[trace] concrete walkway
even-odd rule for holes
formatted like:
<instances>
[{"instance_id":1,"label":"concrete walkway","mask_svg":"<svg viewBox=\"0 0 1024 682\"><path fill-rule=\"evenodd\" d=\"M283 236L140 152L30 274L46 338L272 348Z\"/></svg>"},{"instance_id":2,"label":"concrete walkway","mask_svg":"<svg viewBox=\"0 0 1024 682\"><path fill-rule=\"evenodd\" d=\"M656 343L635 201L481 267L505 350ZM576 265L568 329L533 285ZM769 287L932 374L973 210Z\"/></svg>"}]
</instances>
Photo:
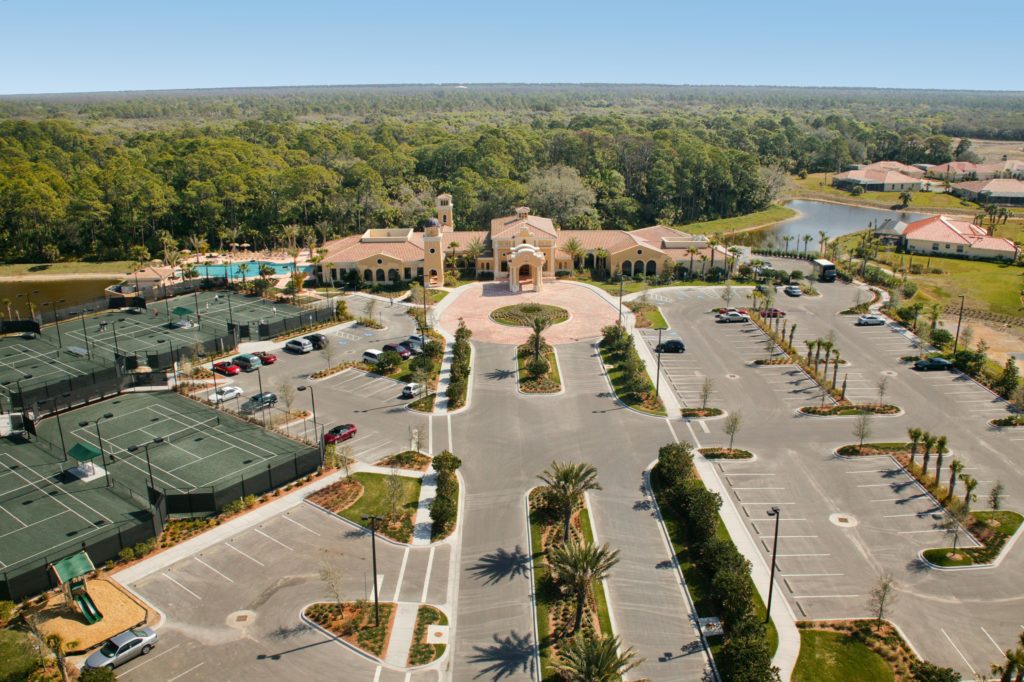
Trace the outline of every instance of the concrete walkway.
<instances>
[{"instance_id":1,"label":"concrete walkway","mask_svg":"<svg viewBox=\"0 0 1024 682\"><path fill-rule=\"evenodd\" d=\"M422 477L418 505L415 516L412 540L411 545L416 546L430 545L432 532L432 522L430 516L430 506L436 496L437 475L431 465Z\"/></svg>"},{"instance_id":2,"label":"concrete walkway","mask_svg":"<svg viewBox=\"0 0 1024 682\"><path fill-rule=\"evenodd\" d=\"M413 603L400 602L397 606L397 612L392 626L392 630L384 660L389 665L397 667L407 667L409 652L413 639L419 604Z\"/></svg>"}]
</instances>

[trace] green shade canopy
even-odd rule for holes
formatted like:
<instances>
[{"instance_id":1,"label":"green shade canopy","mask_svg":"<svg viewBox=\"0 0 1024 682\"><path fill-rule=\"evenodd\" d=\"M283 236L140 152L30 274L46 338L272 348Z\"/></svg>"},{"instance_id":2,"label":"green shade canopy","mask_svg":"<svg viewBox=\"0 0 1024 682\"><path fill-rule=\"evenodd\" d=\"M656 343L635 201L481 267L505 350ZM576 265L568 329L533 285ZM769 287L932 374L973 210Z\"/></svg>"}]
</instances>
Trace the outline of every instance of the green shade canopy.
<instances>
[{"instance_id":1,"label":"green shade canopy","mask_svg":"<svg viewBox=\"0 0 1024 682\"><path fill-rule=\"evenodd\" d=\"M52 564L52 567L58 579L62 584L91 572L96 569L86 551L81 551Z\"/></svg>"},{"instance_id":2,"label":"green shade canopy","mask_svg":"<svg viewBox=\"0 0 1024 682\"><path fill-rule=\"evenodd\" d=\"M193 311L189 308L181 306L177 306L172 310L172 314L179 316L185 316L191 314Z\"/></svg>"},{"instance_id":3,"label":"green shade canopy","mask_svg":"<svg viewBox=\"0 0 1024 682\"><path fill-rule=\"evenodd\" d=\"M100 457L102 453L97 447L87 443L76 443L68 453L71 457L80 462L87 462Z\"/></svg>"}]
</instances>

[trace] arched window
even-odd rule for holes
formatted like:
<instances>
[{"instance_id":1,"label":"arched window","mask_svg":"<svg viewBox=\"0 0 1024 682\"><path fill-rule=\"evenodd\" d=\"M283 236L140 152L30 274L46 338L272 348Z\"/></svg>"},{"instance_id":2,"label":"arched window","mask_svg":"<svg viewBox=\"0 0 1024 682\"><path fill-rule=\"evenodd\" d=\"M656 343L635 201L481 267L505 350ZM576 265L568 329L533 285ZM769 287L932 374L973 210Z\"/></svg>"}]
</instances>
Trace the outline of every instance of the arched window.
<instances>
[{"instance_id":1,"label":"arched window","mask_svg":"<svg viewBox=\"0 0 1024 682\"><path fill-rule=\"evenodd\" d=\"M584 259L584 268L593 268L595 265L594 253L587 253Z\"/></svg>"},{"instance_id":2,"label":"arched window","mask_svg":"<svg viewBox=\"0 0 1024 682\"><path fill-rule=\"evenodd\" d=\"M375 274L376 278L376 281L381 282L385 281L385 274L383 269L377 269Z\"/></svg>"},{"instance_id":3,"label":"arched window","mask_svg":"<svg viewBox=\"0 0 1024 682\"><path fill-rule=\"evenodd\" d=\"M646 267L646 276L652 276L657 274L657 266L656 261L652 260L648 260Z\"/></svg>"},{"instance_id":4,"label":"arched window","mask_svg":"<svg viewBox=\"0 0 1024 682\"><path fill-rule=\"evenodd\" d=\"M371 270L370 269L366 269L365 271L364 269L363 277L364 281L371 282L373 281L373 274Z\"/></svg>"},{"instance_id":5,"label":"arched window","mask_svg":"<svg viewBox=\"0 0 1024 682\"><path fill-rule=\"evenodd\" d=\"M622 274L626 276L632 276L632 264L629 260L622 262Z\"/></svg>"},{"instance_id":6,"label":"arched window","mask_svg":"<svg viewBox=\"0 0 1024 682\"><path fill-rule=\"evenodd\" d=\"M388 279L393 282L398 282L400 279L399 271L393 268L388 270Z\"/></svg>"},{"instance_id":7,"label":"arched window","mask_svg":"<svg viewBox=\"0 0 1024 682\"><path fill-rule=\"evenodd\" d=\"M633 274L642 274L644 271L644 262L641 260L636 260L633 266Z\"/></svg>"}]
</instances>

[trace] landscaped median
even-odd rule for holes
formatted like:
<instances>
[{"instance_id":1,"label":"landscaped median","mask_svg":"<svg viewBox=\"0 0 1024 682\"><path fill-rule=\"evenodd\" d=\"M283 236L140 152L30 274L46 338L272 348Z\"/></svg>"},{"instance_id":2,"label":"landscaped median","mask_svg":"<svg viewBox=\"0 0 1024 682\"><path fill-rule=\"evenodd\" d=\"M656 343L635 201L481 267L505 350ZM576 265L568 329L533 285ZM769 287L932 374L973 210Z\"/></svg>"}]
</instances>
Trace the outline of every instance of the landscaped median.
<instances>
[{"instance_id":1,"label":"landscaped median","mask_svg":"<svg viewBox=\"0 0 1024 682\"><path fill-rule=\"evenodd\" d=\"M804 406L799 409L800 413L816 416L856 416L868 414L875 415L898 415L903 411L897 406L889 404L856 404L846 402L842 403L820 406Z\"/></svg>"},{"instance_id":2,"label":"landscaped median","mask_svg":"<svg viewBox=\"0 0 1024 682\"><path fill-rule=\"evenodd\" d=\"M646 299L646 293L638 299L625 304L633 314L634 312L637 328L667 329L669 325L658 307Z\"/></svg>"},{"instance_id":3,"label":"landscaped median","mask_svg":"<svg viewBox=\"0 0 1024 682\"><path fill-rule=\"evenodd\" d=\"M707 459L725 459L734 460L751 459L755 456L749 451L741 449L728 447L707 447L705 448L700 448L699 452Z\"/></svg>"},{"instance_id":4,"label":"landscaped median","mask_svg":"<svg viewBox=\"0 0 1024 682\"><path fill-rule=\"evenodd\" d=\"M652 415L663 416L667 415L663 402L655 395L654 388L645 369L645 364L636 349L633 337L619 323L603 328L603 337L599 345L600 356L612 388L618 400L629 407Z\"/></svg>"},{"instance_id":5,"label":"landscaped median","mask_svg":"<svg viewBox=\"0 0 1024 682\"><path fill-rule=\"evenodd\" d=\"M705 488L694 467L692 446L686 442L667 444L659 450L657 463L650 475L651 486L697 614L702 618L717 617L721 622L725 634L706 637L722 680L778 680L778 671L772 667L771 660L778 643L778 636L773 624L764 625L766 610L750 576L750 564L737 550L719 516L721 497Z\"/></svg>"},{"instance_id":6,"label":"landscaped median","mask_svg":"<svg viewBox=\"0 0 1024 682\"><path fill-rule=\"evenodd\" d=\"M472 333L460 319L452 351L452 359L449 382L446 395L448 399L448 411L463 407L466 403L471 369L471 362L472 348L469 342Z\"/></svg>"},{"instance_id":7,"label":"landscaped median","mask_svg":"<svg viewBox=\"0 0 1024 682\"><path fill-rule=\"evenodd\" d=\"M954 546L928 549L922 552L923 558L936 567L957 567L991 564L1024 522L1024 516L1014 511L1000 510L1002 491L1002 485L997 481L990 492L988 501L993 510L970 510L970 502L976 498L974 491L980 482L964 472L964 464L954 457L946 461L946 437L935 437L918 429L910 429L911 442L866 443L847 445L837 448L836 453L842 457L889 456L923 487L946 512L942 527L954 541ZM956 547L960 529L966 530L980 547ZM966 490L963 498L956 495L957 483ZM933 469L931 457L934 453L936 458ZM920 454L921 462L916 461Z\"/></svg>"},{"instance_id":8,"label":"landscaped median","mask_svg":"<svg viewBox=\"0 0 1024 682\"><path fill-rule=\"evenodd\" d=\"M379 659L384 658L391 636L396 604L382 601L379 605L379 623L373 601L358 600L356 601L340 601L332 603L321 602L312 604L304 610L303 615L312 622L355 647L364 651Z\"/></svg>"},{"instance_id":9,"label":"landscaped median","mask_svg":"<svg viewBox=\"0 0 1024 682\"><path fill-rule=\"evenodd\" d=\"M315 492L307 498L311 502L356 524L366 526L363 516L377 516L381 518L376 528L377 532L397 542L408 543L411 539L415 514L418 505L421 482L420 478L403 476L394 470L389 474L358 472Z\"/></svg>"},{"instance_id":10,"label":"landscaped median","mask_svg":"<svg viewBox=\"0 0 1024 682\"><path fill-rule=\"evenodd\" d=\"M616 679L639 663L632 648L622 647L614 635L603 581L618 562L618 552L605 545L596 544L585 500L586 490L598 489L596 468L584 463L553 463L541 478L547 485L533 489L528 496L528 505L538 640L542 680L556 680L564 666L570 665L580 652L591 653L604 648Z\"/></svg>"}]
</instances>

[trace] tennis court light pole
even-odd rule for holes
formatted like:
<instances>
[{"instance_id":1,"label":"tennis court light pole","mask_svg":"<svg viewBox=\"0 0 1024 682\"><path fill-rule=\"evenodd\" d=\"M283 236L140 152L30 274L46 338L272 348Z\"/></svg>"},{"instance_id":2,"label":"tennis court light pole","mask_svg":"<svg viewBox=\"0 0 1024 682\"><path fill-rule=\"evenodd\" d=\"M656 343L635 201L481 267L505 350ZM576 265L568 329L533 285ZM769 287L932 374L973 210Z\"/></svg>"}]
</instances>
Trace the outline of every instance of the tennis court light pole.
<instances>
[{"instance_id":1,"label":"tennis court light pole","mask_svg":"<svg viewBox=\"0 0 1024 682\"><path fill-rule=\"evenodd\" d=\"M56 304L65 302L65 299L58 299L57 301L53 301L43 304L45 305L49 305L54 316L54 321L58 338L58 343L59 347L62 347L62 343L59 326L59 320L56 311Z\"/></svg>"},{"instance_id":2,"label":"tennis court light pole","mask_svg":"<svg viewBox=\"0 0 1024 682\"><path fill-rule=\"evenodd\" d=\"M149 452L150 445L157 445L164 442L164 437L156 437L149 443L145 443L141 445L134 445L127 448L129 452L136 452L141 446L144 450L145 456L146 457L150 488L156 491Z\"/></svg>"},{"instance_id":3,"label":"tennis court light pole","mask_svg":"<svg viewBox=\"0 0 1024 682\"><path fill-rule=\"evenodd\" d=\"M59 409L57 405L57 397L55 396L49 399L52 401L54 412L54 416L56 417L61 445L65 463L67 460L67 450L59 414ZM41 400L36 403L40 405L45 404L45 400Z\"/></svg>"},{"instance_id":4,"label":"tennis court light pole","mask_svg":"<svg viewBox=\"0 0 1024 682\"><path fill-rule=\"evenodd\" d=\"M309 390L311 397L312 408L313 416L314 436L317 440L318 444L318 449L320 453L321 463L321 468L323 468L325 464L325 453L323 441L319 434L317 427L317 421L315 403L315 393L312 387L307 385L303 385L296 388L298 391L303 392Z\"/></svg>"},{"instance_id":5,"label":"tennis court light pole","mask_svg":"<svg viewBox=\"0 0 1024 682\"><path fill-rule=\"evenodd\" d=\"M376 531L376 525L383 517L372 515L361 516L363 521L370 521L372 557L372 565L374 577L374 582L375 622L375 627L379 627L379 597L377 573L377 565L375 545Z\"/></svg>"},{"instance_id":6,"label":"tennis court light pole","mask_svg":"<svg viewBox=\"0 0 1024 682\"><path fill-rule=\"evenodd\" d=\"M80 316L83 329L84 337L85 335L86 353L87 357L90 357L89 345L87 328L84 317L87 312L91 312L91 308L86 307L82 309Z\"/></svg>"},{"instance_id":7,"label":"tennis court light pole","mask_svg":"<svg viewBox=\"0 0 1024 682\"><path fill-rule=\"evenodd\" d=\"M259 391L262 400L263 389L261 373L261 367L256 367L257 371L259 386ZM266 416L262 409L261 411L262 421L264 426L266 426Z\"/></svg>"},{"instance_id":8,"label":"tennis court light pole","mask_svg":"<svg viewBox=\"0 0 1024 682\"><path fill-rule=\"evenodd\" d=\"M78 423L79 427L86 428L90 423L94 424L99 444L101 459L104 469L105 478L107 487L110 487L110 481L109 470L106 463L104 450L103 449L103 443L99 425L102 418L110 419L115 415L109 412L102 415L102 417L94 420L83 420Z\"/></svg>"}]
</instances>

